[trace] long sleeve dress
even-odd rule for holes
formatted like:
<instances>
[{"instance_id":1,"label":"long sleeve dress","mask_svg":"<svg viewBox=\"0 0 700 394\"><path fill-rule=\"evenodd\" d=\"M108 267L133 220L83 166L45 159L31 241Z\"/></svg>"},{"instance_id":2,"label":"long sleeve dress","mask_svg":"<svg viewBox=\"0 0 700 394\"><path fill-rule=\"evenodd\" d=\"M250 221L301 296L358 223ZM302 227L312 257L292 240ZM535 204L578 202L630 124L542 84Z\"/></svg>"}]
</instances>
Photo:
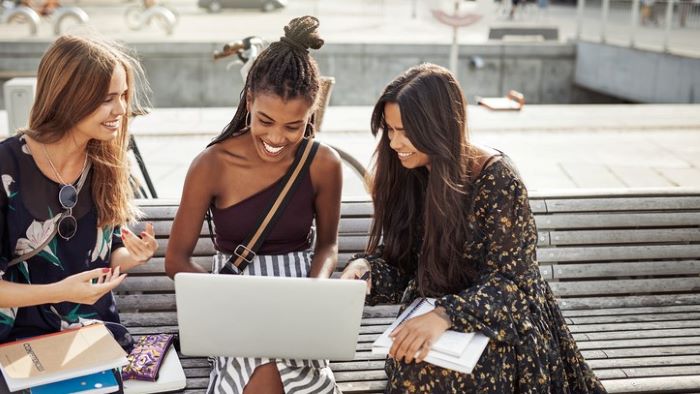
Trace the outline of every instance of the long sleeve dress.
<instances>
[{"instance_id":1,"label":"long sleeve dress","mask_svg":"<svg viewBox=\"0 0 700 394\"><path fill-rule=\"evenodd\" d=\"M466 374L441 368L425 362L407 364L388 357L385 367L388 378L387 393L566 393L577 394L606 392L581 355L570 333L549 286L540 274L536 257L537 232L524 185L509 159L505 157L482 171L475 181L472 219L478 235L474 241L464 244L463 263L477 268L478 278L465 289L456 294L443 294L435 304L444 308L452 324L451 330L466 332L480 331L490 338L489 344L472 373ZM405 305L420 296L416 286L415 270L407 272L383 260L381 247L372 255L357 255L366 258L371 264L372 292L366 301L370 304L399 302Z\"/></svg>"}]
</instances>

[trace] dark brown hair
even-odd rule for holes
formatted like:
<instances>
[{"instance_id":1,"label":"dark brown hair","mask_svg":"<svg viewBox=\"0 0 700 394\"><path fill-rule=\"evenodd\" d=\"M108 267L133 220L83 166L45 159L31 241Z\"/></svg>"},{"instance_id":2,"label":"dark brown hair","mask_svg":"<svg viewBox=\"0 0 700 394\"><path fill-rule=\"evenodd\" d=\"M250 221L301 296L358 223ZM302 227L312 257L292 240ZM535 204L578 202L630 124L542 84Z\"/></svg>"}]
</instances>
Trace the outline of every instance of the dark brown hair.
<instances>
[{"instance_id":1,"label":"dark brown hair","mask_svg":"<svg viewBox=\"0 0 700 394\"><path fill-rule=\"evenodd\" d=\"M258 93L272 93L286 100L302 97L308 101L311 106L315 107L320 85L318 66L314 59L307 53L309 48L320 49L325 42L318 35L319 20L309 15L292 19L284 29L285 35L261 52L254 62L249 72L243 89L240 96L240 100L237 110L232 119L219 136L214 139L210 145L220 142L230 137L242 134L248 131L246 127L246 120L248 116L248 95L254 95ZM305 136L312 136L314 132L313 127L313 119L311 119L305 132Z\"/></svg>"},{"instance_id":2,"label":"dark brown hair","mask_svg":"<svg viewBox=\"0 0 700 394\"><path fill-rule=\"evenodd\" d=\"M90 140L87 150L92 163L92 198L97 210L98 226L121 225L136 219L140 213L133 204L133 193L129 177L129 165L126 153L128 141L128 115L135 113L145 113L145 107L148 103L146 95L148 88L141 65L126 48L114 42L103 39L65 35L56 39L42 57L37 74L36 98L30 113L28 129L21 131L43 144L59 141L79 122L94 112L103 102L108 91L112 75L116 67L123 67L127 77L127 108L117 137L109 141Z\"/></svg>"},{"instance_id":3,"label":"dark brown hair","mask_svg":"<svg viewBox=\"0 0 700 394\"><path fill-rule=\"evenodd\" d=\"M471 187L471 150L467 136L466 117L466 103L459 84L447 69L433 64L422 64L406 71L387 86L374 108L371 121L372 134L381 134L377 150L372 194L375 210L368 248L368 252L375 252L381 241L384 245L383 256L389 263L409 271L417 269L418 286L423 294L440 294L457 291L475 277L474 268L465 267L462 256L464 244L468 240ZM405 169L391 148L384 116L384 108L387 103L398 103L406 136L417 149L429 156L430 168Z\"/></svg>"}]
</instances>

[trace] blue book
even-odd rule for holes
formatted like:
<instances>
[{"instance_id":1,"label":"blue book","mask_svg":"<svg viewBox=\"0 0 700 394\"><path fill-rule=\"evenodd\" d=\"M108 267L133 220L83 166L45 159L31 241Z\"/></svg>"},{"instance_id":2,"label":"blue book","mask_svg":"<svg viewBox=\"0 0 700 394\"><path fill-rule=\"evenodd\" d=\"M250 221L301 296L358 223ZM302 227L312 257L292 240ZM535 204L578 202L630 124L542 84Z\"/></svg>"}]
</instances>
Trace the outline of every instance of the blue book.
<instances>
[{"instance_id":1,"label":"blue book","mask_svg":"<svg viewBox=\"0 0 700 394\"><path fill-rule=\"evenodd\" d=\"M119 384L112 370L109 370L83 376L38 386L31 388L31 394L68 394L72 393L89 394L94 394L113 393L119 390Z\"/></svg>"}]
</instances>

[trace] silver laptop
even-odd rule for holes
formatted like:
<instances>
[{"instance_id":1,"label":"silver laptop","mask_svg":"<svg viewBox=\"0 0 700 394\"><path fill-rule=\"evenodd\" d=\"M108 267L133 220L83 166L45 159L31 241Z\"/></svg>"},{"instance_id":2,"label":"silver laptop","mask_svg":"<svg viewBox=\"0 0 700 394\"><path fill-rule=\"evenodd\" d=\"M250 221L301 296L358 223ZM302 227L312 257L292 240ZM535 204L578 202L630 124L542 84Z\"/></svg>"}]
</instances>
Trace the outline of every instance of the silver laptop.
<instances>
[{"instance_id":1,"label":"silver laptop","mask_svg":"<svg viewBox=\"0 0 700 394\"><path fill-rule=\"evenodd\" d=\"M306 359L350 360L354 358L364 304L366 285L364 281L357 280L321 279L179 273L175 277L175 287L180 340L182 353L191 356L234 356Z\"/></svg>"}]
</instances>

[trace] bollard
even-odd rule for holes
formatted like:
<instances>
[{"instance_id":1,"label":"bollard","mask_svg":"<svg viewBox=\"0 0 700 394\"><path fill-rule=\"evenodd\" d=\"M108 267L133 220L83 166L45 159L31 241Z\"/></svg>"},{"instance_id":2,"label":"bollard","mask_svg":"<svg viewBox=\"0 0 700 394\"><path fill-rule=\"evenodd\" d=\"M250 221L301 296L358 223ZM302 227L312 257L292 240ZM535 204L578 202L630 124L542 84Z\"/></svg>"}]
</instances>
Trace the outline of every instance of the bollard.
<instances>
[{"instance_id":1,"label":"bollard","mask_svg":"<svg viewBox=\"0 0 700 394\"><path fill-rule=\"evenodd\" d=\"M80 24L85 24L89 22L89 17L87 13L79 7L70 6L68 7L59 7L55 12L53 16L53 31L55 35L61 35L61 29L60 27L63 21L69 18L74 19Z\"/></svg>"},{"instance_id":2,"label":"bollard","mask_svg":"<svg viewBox=\"0 0 700 394\"><path fill-rule=\"evenodd\" d=\"M30 29L30 35L36 35L38 30L38 26L40 22L40 18L37 12L29 7L23 6L17 6L5 12L2 16L2 23L8 23L17 18L23 18L27 23Z\"/></svg>"},{"instance_id":3,"label":"bollard","mask_svg":"<svg viewBox=\"0 0 700 394\"><path fill-rule=\"evenodd\" d=\"M639 17L640 0L633 0L632 5L631 21L630 32L630 46L633 47L635 46L635 38L640 16Z\"/></svg>"},{"instance_id":4,"label":"bollard","mask_svg":"<svg viewBox=\"0 0 700 394\"><path fill-rule=\"evenodd\" d=\"M604 43L606 42L607 25L610 5L610 0L603 0L602 5L602 10L601 21L602 25L601 30L601 42Z\"/></svg>"},{"instance_id":5,"label":"bollard","mask_svg":"<svg viewBox=\"0 0 700 394\"><path fill-rule=\"evenodd\" d=\"M161 27L165 30L167 35L171 35L177 22L177 18L173 12L166 8L158 5L147 8L142 15L143 26L144 25L150 24L154 19L158 21Z\"/></svg>"},{"instance_id":6,"label":"bollard","mask_svg":"<svg viewBox=\"0 0 700 394\"><path fill-rule=\"evenodd\" d=\"M577 20L576 35L576 39L579 40L581 39L583 23L583 15L585 7L585 0L578 0L577 5ZM506 0L501 0L504 1Z\"/></svg>"},{"instance_id":7,"label":"bollard","mask_svg":"<svg viewBox=\"0 0 700 394\"><path fill-rule=\"evenodd\" d=\"M664 33L663 42L663 51L668 52L669 50L669 42L672 22L673 10L673 6L674 0L667 0L667 3L665 19Z\"/></svg>"}]
</instances>

